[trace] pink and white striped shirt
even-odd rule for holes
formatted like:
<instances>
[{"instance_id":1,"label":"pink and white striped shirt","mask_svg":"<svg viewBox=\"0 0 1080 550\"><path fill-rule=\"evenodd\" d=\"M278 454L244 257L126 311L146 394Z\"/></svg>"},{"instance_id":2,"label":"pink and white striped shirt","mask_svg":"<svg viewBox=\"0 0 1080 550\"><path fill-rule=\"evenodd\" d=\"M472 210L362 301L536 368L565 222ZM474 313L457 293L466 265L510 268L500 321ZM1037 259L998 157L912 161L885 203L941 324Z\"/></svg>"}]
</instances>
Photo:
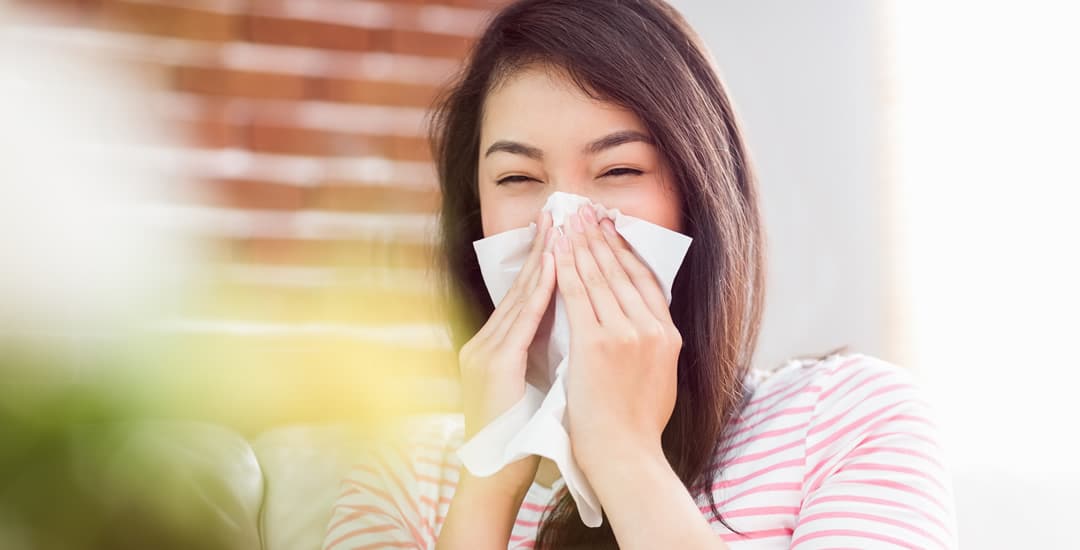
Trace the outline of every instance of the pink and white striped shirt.
<instances>
[{"instance_id":1,"label":"pink and white striped shirt","mask_svg":"<svg viewBox=\"0 0 1080 550\"><path fill-rule=\"evenodd\" d=\"M696 496L702 514L731 549L907 548L918 549L957 548L952 484L930 406L922 398L918 386L907 370L868 355L834 355L822 360L791 360L773 371L749 370L742 413L729 430L732 435L716 455L725 465L710 488L723 519L742 534L734 533L713 516L705 492ZM373 450L371 458L356 466L345 480L327 531L323 550L386 548L432 549L444 521L458 480L460 464L454 452L462 444L463 424L460 415L443 415L415 424L406 445ZM533 483L519 512L508 548L531 548L542 514L551 507L552 497L562 485L559 480L550 488Z\"/></svg>"}]
</instances>

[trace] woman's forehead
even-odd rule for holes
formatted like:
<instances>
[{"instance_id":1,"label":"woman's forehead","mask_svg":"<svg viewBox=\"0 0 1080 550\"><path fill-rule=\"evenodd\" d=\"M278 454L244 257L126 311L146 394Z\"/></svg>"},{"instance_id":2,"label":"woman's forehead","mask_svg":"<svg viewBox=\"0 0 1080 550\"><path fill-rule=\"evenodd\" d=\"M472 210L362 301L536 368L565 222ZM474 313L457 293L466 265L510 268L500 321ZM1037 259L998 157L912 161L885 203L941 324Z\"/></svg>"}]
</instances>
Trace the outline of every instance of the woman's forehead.
<instances>
[{"instance_id":1,"label":"woman's forehead","mask_svg":"<svg viewBox=\"0 0 1080 550\"><path fill-rule=\"evenodd\" d=\"M486 99L481 129L481 146L485 147L496 140L567 141L584 142L615 131L634 131L648 135L644 125L635 113L613 102L592 98L564 73L540 68L522 70L492 90Z\"/></svg>"}]
</instances>

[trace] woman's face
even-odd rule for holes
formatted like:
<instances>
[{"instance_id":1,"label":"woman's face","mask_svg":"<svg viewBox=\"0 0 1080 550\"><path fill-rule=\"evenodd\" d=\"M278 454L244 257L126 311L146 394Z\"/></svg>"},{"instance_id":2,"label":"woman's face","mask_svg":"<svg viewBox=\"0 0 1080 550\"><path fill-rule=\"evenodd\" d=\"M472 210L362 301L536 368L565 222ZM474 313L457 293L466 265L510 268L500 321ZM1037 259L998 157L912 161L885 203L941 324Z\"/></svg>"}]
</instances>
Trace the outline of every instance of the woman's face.
<instances>
[{"instance_id":1,"label":"woman's face","mask_svg":"<svg viewBox=\"0 0 1080 550\"><path fill-rule=\"evenodd\" d=\"M652 138L636 115L621 107L591 99L558 71L538 65L516 72L487 96L481 128L478 180L484 237L525 226L533 221L551 193L558 191L582 195L608 208L618 208L624 213L681 232L682 220L677 186L669 178L670 170L651 142Z\"/></svg>"}]
</instances>

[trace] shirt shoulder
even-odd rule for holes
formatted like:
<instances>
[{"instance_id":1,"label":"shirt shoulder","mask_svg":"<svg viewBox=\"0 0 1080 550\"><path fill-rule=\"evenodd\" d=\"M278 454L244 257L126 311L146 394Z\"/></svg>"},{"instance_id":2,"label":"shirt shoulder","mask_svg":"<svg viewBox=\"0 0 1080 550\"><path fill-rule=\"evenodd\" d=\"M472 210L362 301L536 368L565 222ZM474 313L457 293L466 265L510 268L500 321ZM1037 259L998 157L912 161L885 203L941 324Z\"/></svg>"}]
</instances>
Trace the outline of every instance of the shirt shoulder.
<instances>
[{"instance_id":1,"label":"shirt shoulder","mask_svg":"<svg viewBox=\"0 0 1080 550\"><path fill-rule=\"evenodd\" d=\"M792 359L772 371L754 370L745 378L748 390L738 419L745 423L750 420L762 428L776 428L779 424L804 426L805 451L808 462L818 462L857 444L872 431L888 423L894 428L915 432L937 442L936 414L924 398L922 389L912 373L906 368L873 356L860 353L830 355L819 359Z\"/></svg>"},{"instance_id":2,"label":"shirt shoulder","mask_svg":"<svg viewBox=\"0 0 1080 550\"><path fill-rule=\"evenodd\" d=\"M952 488L933 409L926 402L914 375L905 368L873 356L858 354L833 354L822 359L793 359L772 370L751 370L746 377L743 404L720 451L722 467L713 486L714 499L752 535L789 534L791 547L844 547L877 548L904 546L926 548L955 548L955 519Z\"/></svg>"},{"instance_id":3,"label":"shirt shoulder","mask_svg":"<svg viewBox=\"0 0 1080 550\"><path fill-rule=\"evenodd\" d=\"M897 365L872 356L860 353L836 353L823 358L813 359L791 359L771 370L752 368L744 378L744 398L739 418L746 418L776 411L796 405L812 405L813 410L808 411L812 417L865 395L860 390L875 390L882 386L904 385L909 391L890 394L893 399L921 399L917 385L910 371Z\"/></svg>"},{"instance_id":4,"label":"shirt shoulder","mask_svg":"<svg viewBox=\"0 0 1080 550\"><path fill-rule=\"evenodd\" d=\"M455 452L460 445L465 430L461 414L435 414L409 417L390 423L366 444L344 480L327 530L323 548L335 548L341 545L365 545L369 544L410 545L420 548L432 548L443 522L458 480L460 463Z\"/></svg>"},{"instance_id":5,"label":"shirt shoulder","mask_svg":"<svg viewBox=\"0 0 1080 550\"><path fill-rule=\"evenodd\" d=\"M898 365L873 356L862 354L844 354L803 366L811 375L810 388L815 395L806 437L807 461L822 460L826 455L857 445L874 431L887 425L892 429L906 430L926 435L930 439L937 440L935 414L924 398L922 390L911 371Z\"/></svg>"},{"instance_id":6,"label":"shirt shoulder","mask_svg":"<svg viewBox=\"0 0 1080 550\"><path fill-rule=\"evenodd\" d=\"M356 462L345 480L324 540L324 550L348 547L400 547L432 549L443 526L463 468L456 452L464 441L464 418L460 413L413 416L386 426L377 442L367 446L364 456ZM510 539L512 548L531 548L542 516L551 510L554 488L543 487L534 482L526 495L514 524Z\"/></svg>"},{"instance_id":7,"label":"shirt shoulder","mask_svg":"<svg viewBox=\"0 0 1080 550\"><path fill-rule=\"evenodd\" d=\"M911 370L876 357L862 354L843 355L808 366L816 395L809 415L804 444L805 461L800 512L791 544L881 547L903 543L925 548L954 548L956 544L953 488L935 411L924 397L923 390Z\"/></svg>"}]
</instances>

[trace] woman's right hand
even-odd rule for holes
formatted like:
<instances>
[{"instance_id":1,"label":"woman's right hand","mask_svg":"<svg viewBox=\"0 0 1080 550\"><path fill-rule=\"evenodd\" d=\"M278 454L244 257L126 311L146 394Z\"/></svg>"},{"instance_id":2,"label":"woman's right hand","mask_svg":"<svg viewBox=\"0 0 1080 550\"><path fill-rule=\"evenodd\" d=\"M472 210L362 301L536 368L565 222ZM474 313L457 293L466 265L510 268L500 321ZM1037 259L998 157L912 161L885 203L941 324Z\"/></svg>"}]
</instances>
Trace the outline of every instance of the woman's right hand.
<instances>
[{"instance_id":1,"label":"woman's right hand","mask_svg":"<svg viewBox=\"0 0 1080 550\"><path fill-rule=\"evenodd\" d=\"M537 222L537 233L527 258L511 287L477 334L462 347L459 356L466 439L470 438L490 422L508 410L523 397L526 387L525 377L528 351L550 301L555 285L554 258L551 252L551 213L542 211ZM474 484L496 489L510 490L510 494L523 495L532 483L540 458L532 456L507 466L489 478L473 478Z\"/></svg>"}]
</instances>

